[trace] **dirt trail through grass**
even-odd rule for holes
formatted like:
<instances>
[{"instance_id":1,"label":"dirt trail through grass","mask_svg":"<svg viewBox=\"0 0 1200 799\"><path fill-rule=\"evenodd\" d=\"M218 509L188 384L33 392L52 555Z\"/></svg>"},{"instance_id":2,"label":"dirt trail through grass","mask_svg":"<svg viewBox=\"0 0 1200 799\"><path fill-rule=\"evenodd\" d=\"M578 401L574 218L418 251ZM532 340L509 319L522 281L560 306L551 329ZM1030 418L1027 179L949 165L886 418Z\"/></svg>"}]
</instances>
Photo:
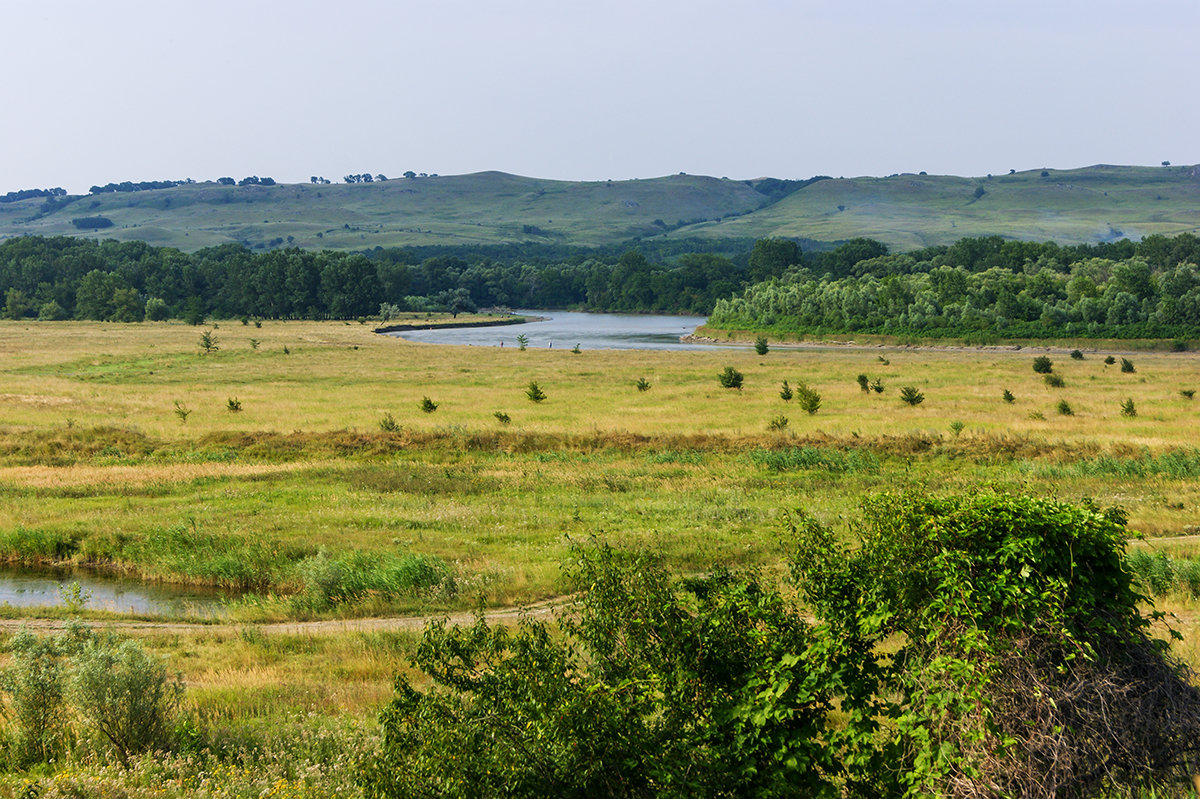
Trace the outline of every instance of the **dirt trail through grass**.
<instances>
[{"instance_id":1,"label":"dirt trail through grass","mask_svg":"<svg viewBox=\"0 0 1200 799\"><path fill-rule=\"evenodd\" d=\"M114 631L183 633L201 631L237 631L248 627L266 634L303 635L328 635L342 633L406 630L420 631L430 621L446 619L452 624L465 625L475 621L474 611L457 611L448 613L436 613L424 615L263 623L223 622L210 623L167 620L126 620L114 619L84 620L88 625ZM487 610L482 616L490 623L515 623L524 616L545 617L570 601L568 597L557 597L540 603ZM59 631L67 626L69 619L19 618L15 619L0 619L0 631L13 631L23 627L36 631Z\"/></svg>"}]
</instances>

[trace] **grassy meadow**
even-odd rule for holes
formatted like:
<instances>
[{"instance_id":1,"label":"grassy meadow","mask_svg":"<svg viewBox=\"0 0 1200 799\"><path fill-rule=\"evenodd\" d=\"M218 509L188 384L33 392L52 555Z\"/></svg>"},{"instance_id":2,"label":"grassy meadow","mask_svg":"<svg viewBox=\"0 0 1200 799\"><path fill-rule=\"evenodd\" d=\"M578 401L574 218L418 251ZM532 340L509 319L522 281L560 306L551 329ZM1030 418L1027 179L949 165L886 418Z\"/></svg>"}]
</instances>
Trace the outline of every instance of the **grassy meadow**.
<instances>
[{"instance_id":1,"label":"grassy meadow","mask_svg":"<svg viewBox=\"0 0 1200 799\"><path fill-rule=\"evenodd\" d=\"M188 625L169 619L128 632L181 673L188 690L183 715L207 742L204 757L186 752L124 772L98 761L0 778L0 795L19 795L34 778L47 795L356 795L353 761L376 744L373 719L417 644L415 631L361 630L352 617L446 612L538 602L571 592L558 567L572 542L602 541L656 550L676 569L697 572L716 564L776 566L789 547L784 517L797 507L844 528L864 493L906 487L965 492L982 485L1124 506L1147 551L1180 559L1200 555L1200 403L1180 393L1200 388L1200 358L1190 353L1136 352L1085 350L1078 361L1065 350L774 346L763 356L746 347L691 352L526 350L514 346L520 327L503 328L504 348L423 346L376 334L368 323L266 321L199 328L176 323L0 323L0 557L14 564L71 564L144 579L230 587L246 592L221 623ZM1195 664L1197 601L1171 589L1164 600L1187 636L1180 650ZM818 391L821 408L811 415L779 395L782 380ZM1065 385L1051 388L1031 363L1047 353ZM742 390L721 388L717 375L729 365L745 374ZM38 626L63 613L8 610ZM898 398L903 385L920 389L925 401L910 407ZM857 375L880 381L884 391L863 393ZM531 380L547 395L539 404L525 396ZM322 628L298 626L307 619L332 620ZM205 353L200 338L207 331L217 346ZM106 615L84 611L98 625ZM1121 414L1130 399L1137 415Z\"/></svg>"}]
</instances>

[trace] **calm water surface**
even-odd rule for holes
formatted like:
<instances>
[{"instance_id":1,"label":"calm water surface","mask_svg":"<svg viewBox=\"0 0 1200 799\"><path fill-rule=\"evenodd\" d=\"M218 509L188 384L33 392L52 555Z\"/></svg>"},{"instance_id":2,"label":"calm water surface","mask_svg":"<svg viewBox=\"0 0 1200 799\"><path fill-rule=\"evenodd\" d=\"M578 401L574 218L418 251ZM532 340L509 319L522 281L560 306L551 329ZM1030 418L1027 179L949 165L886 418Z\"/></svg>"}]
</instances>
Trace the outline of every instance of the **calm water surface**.
<instances>
[{"instance_id":1,"label":"calm water surface","mask_svg":"<svg viewBox=\"0 0 1200 799\"><path fill-rule=\"evenodd\" d=\"M691 333L706 321L706 317L692 316L636 315L530 310L518 310L517 315L541 317L543 321L504 326L442 329L388 333L410 341L476 346L517 347L516 337L521 334L528 337L530 348L572 349L577 343L582 349L638 349L683 350L725 348L712 345L680 342L680 337Z\"/></svg>"},{"instance_id":2,"label":"calm water surface","mask_svg":"<svg viewBox=\"0 0 1200 799\"><path fill-rule=\"evenodd\" d=\"M90 595L85 607L89 609L141 614L186 613L197 615L214 615L220 611L222 597L219 593L175 588L77 573L54 574L43 572L3 569L0 573L0 605L7 604L16 607L52 607L65 605L64 594L73 582L78 582L85 593Z\"/></svg>"}]
</instances>

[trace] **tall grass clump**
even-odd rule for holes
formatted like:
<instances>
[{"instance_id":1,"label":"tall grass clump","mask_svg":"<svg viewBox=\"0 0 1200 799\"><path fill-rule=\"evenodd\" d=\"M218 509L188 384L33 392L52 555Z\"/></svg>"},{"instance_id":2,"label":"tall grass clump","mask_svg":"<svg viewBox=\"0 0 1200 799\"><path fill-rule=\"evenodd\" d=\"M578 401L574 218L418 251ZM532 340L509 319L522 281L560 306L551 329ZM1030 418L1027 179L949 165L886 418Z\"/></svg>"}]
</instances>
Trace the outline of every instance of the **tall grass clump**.
<instances>
[{"instance_id":1,"label":"tall grass clump","mask_svg":"<svg viewBox=\"0 0 1200 799\"><path fill-rule=\"evenodd\" d=\"M294 571L302 589L291 600L294 610L318 612L337 606L349 606L361 603L370 597L390 601L439 590L446 595L454 592L451 569L441 558L418 554L397 555L356 551L335 557L326 551L321 551L297 563Z\"/></svg>"},{"instance_id":2,"label":"tall grass clump","mask_svg":"<svg viewBox=\"0 0 1200 799\"><path fill-rule=\"evenodd\" d=\"M880 462L877 456L868 451L856 449L845 450L808 446L781 449L757 449L747 453L752 464L771 472L785 472L803 470L813 470L839 474L877 474L880 470Z\"/></svg>"}]
</instances>

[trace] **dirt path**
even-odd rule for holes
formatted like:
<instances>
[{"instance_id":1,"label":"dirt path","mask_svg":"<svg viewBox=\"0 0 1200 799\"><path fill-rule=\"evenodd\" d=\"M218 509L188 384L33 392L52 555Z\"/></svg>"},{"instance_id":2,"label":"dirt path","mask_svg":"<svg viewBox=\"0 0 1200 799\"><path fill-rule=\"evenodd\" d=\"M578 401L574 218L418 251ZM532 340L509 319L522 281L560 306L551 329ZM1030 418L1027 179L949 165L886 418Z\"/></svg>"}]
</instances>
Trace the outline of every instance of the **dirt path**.
<instances>
[{"instance_id":1,"label":"dirt path","mask_svg":"<svg viewBox=\"0 0 1200 799\"><path fill-rule=\"evenodd\" d=\"M334 635L346 633L406 630L419 631L430 621L446 619L452 624L464 625L472 623L476 616L472 610L428 615L259 623L233 622L206 623L175 621L89 619L84 622L90 626L103 629L126 632L155 632L178 633L205 632L236 632L250 628L265 634L302 635ZM498 608L483 612L487 622L515 624L521 617L547 618L558 608L568 603L570 598L561 597L528 606ZM20 619L0 619L0 631L14 631L23 627L33 630L50 632L64 629L69 619L24 618Z\"/></svg>"}]
</instances>

